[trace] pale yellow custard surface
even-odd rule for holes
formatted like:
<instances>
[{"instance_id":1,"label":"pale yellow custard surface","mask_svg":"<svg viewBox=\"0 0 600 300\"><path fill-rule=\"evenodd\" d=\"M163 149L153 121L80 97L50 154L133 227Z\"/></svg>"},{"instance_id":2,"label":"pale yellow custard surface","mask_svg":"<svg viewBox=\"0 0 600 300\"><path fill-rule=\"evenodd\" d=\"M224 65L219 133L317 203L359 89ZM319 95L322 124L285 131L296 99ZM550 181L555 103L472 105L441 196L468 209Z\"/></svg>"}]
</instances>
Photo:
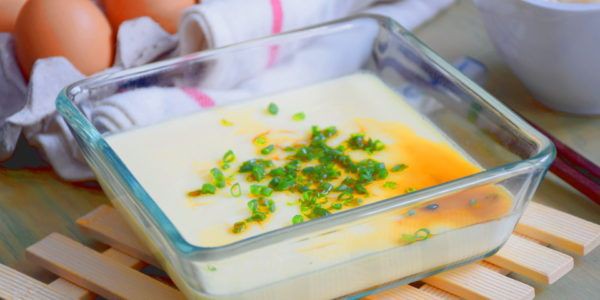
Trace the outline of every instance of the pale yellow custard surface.
<instances>
[{"instance_id":1,"label":"pale yellow custard surface","mask_svg":"<svg viewBox=\"0 0 600 300\"><path fill-rule=\"evenodd\" d=\"M233 224L250 216L246 202L254 198L249 193L248 175L237 173L240 163L253 158L271 159L277 166L285 163L287 154L282 148L308 140L311 126L336 126L339 133L327 143L338 145L354 133L362 133L385 144L385 149L371 154L353 150L351 157L356 160L372 158L385 163L388 169L397 164L404 164L409 167L400 172L390 172L388 178L368 184L369 195L362 197L363 205L401 195L413 189L419 190L480 172L481 168L439 130L378 79L372 75L360 73L296 90L216 108L158 124L108 136L107 141L153 199L189 243L205 247L217 247L291 225L292 217L299 214L298 193L275 191L271 197L277 208L265 222L249 224L247 231L235 234L231 231ZM297 279L310 290L296 290L295 294L313 298L340 296L355 290L413 274L475 255L480 255L499 245L516 219L507 217L514 204L506 191L494 186L482 186L447 197L403 208L348 226L349 230L342 230L314 239L260 249L227 261L199 264L204 289L213 294L237 293L327 267L338 265L311 277L305 274ZM186 194L211 180L209 169L219 166L226 150L233 150L237 158L225 172L228 185L213 195L191 197ZM426 240L412 241L401 238L425 228L430 234ZM252 275L250 269L266 268L255 258L272 255L273 263L265 270ZM335 283L327 288L311 282L318 279L345 278L345 283ZM284 283L273 287L273 291L290 293L301 287ZM239 182L243 192L240 197L231 197L230 185ZM346 273L361 265L366 277L356 278ZM275 144L277 149L268 155L262 155L259 150L267 144ZM279 106L278 115L272 115L266 111L270 102ZM258 136L266 136L267 143L259 146L254 142ZM337 264L353 260L358 261L345 269ZM294 120L293 115L300 112L305 114L305 120ZM395 270L381 271L387 260ZM381 250L381 257L363 257ZM393 189L382 185L386 182L395 182ZM260 184L268 185L268 179Z\"/></svg>"}]
</instances>

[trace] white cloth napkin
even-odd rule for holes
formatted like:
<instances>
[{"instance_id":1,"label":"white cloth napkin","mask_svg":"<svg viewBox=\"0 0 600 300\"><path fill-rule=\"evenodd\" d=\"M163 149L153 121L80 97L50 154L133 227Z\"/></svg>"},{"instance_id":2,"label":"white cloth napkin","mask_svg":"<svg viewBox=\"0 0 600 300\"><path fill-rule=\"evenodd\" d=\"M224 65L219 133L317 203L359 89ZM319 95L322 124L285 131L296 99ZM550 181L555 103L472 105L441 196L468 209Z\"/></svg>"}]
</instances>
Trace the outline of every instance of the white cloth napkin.
<instances>
[{"instance_id":1,"label":"white cloth napkin","mask_svg":"<svg viewBox=\"0 0 600 300\"><path fill-rule=\"evenodd\" d=\"M178 34L180 38L180 53L186 54L209 48L214 48L288 31L350 15L367 8L380 0L239 0L209 0L189 8L185 11L181 21Z\"/></svg>"},{"instance_id":2,"label":"white cloth napkin","mask_svg":"<svg viewBox=\"0 0 600 300\"><path fill-rule=\"evenodd\" d=\"M361 12L383 12L412 29L436 15L439 11L449 5L454 0L405 0L392 3L388 1L362 0L206 0L201 4L189 9L183 17L179 34L179 53L187 53L209 47L216 47L298 28ZM197 87L159 88L144 88L120 93L83 108L97 128L102 131L115 131L151 123L176 115L185 114L225 102L251 97L259 96L265 85L280 85L269 90L290 88L279 80L286 77L302 75L309 80L314 77L305 66L307 62L322 64L323 69L330 73L318 72L323 76L334 76L357 68L353 63L362 62L363 56L368 54L368 50L351 52L357 57L323 57L322 47L332 47L318 42L293 54L294 59L281 62L267 72L263 72L264 65L268 65L270 58L256 63L261 67L252 66L232 77L229 73L212 72L211 77L225 76L235 89L221 90L211 89L210 85ZM0 135L17 137L21 128L30 143L40 148L42 152L61 178L72 181L93 179L93 175L82 158L72 136L62 118L56 115L53 102L61 88L84 77L69 62L61 58L51 58L39 60L34 67L27 91L13 58L11 38L0 35L0 92L0 103L11 103L6 107L17 107L20 111L7 118L0 112ZM166 33L154 22L146 17L123 23L118 34L116 69L144 64L170 52L177 42L176 38ZM10 156L16 139L0 144L0 158ZM348 38L340 38L337 47L361 47ZM285 49L280 49L279 57L285 57ZM259 76L239 76L245 74L256 74L259 69ZM221 82L214 86L225 87Z\"/></svg>"},{"instance_id":3,"label":"white cloth napkin","mask_svg":"<svg viewBox=\"0 0 600 300\"><path fill-rule=\"evenodd\" d=\"M188 8L182 17L178 34L180 38L179 50L180 54L187 54L209 48L214 48L288 31L312 25L363 12L385 15L394 19L408 29L412 30L433 17L452 4L455 0L406 0L400 1L386 0L231 0L208 0L199 5Z\"/></svg>"}]
</instances>

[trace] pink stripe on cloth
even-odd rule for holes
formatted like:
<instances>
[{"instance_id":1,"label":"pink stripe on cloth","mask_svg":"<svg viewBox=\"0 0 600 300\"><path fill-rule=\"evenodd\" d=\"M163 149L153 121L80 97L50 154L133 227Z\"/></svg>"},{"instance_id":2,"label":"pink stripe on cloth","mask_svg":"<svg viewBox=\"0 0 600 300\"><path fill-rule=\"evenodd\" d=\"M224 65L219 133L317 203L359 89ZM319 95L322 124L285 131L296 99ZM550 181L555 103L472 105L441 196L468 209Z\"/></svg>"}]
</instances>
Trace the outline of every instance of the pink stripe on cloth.
<instances>
[{"instance_id":1,"label":"pink stripe on cloth","mask_svg":"<svg viewBox=\"0 0 600 300\"><path fill-rule=\"evenodd\" d=\"M182 87L181 89L196 102L199 106L203 108L207 108L215 106L215 103L211 97L206 94L195 88L189 87Z\"/></svg>"},{"instance_id":2,"label":"pink stripe on cloth","mask_svg":"<svg viewBox=\"0 0 600 300\"><path fill-rule=\"evenodd\" d=\"M271 33L274 34L280 33L282 31L283 21L283 11L282 7L281 0L270 0L272 10L273 18L272 29ZM267 65L269 67L273 65L277 59L278 54L279 50L279 46L274 45L269 48L269 57Z\"/></svg>"},{"instance_id":3,"label":"pink stripe on cloth","mask_svg":"<svg viewBox=\"0 0 600 300\"><path fill-rule=\"evenodd\" d=\"M280 33L282 29L283 21L283 12L281 2L281 0L270 0L273 16L272 32L273 34Z\"/></svg>"}]
</instances>

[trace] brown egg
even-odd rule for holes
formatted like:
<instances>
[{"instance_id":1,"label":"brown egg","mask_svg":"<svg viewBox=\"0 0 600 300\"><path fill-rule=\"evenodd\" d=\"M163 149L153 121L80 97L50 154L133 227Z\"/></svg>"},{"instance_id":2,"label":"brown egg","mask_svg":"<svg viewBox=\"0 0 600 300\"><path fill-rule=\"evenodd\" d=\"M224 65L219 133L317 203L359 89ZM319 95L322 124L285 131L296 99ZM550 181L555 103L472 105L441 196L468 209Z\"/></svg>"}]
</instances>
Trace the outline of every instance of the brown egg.
<instances>
[{"instance_id":1,"label":"brown egg","mask_svg":"<svg viewBox=\"0 0 600 300\"><path fill-rule=\"evenodd\" d=\"M193 0L102 0L106 13L114 31L117 32L119 25L126 20L143 16L149 16L163 27L167 31L174 34L177 30L180 15L184 9L200 1Z\"/></svg>"},{"instance_id":2,"label":"brown egg","mask_svg":"<svg viewBox=\"0 0 600 300\"><path fill-rule=\"evenodd\" d=\"M25 3L26 0L0 0L0 32L13 32L14 24L17 18L19 12L22 7Z\"/></svg>"},{"instance_id":3,"label":"brown egg","mask_svg":"<svg viewBox=\"0 0 600 300\"><path fill-rule=\"evenodd\" d=\"M78 70L87 75L103 70L111 65L113 57L113 43L112 30L106 18L98 7L91 0L29 0L22 8L17 19L14 32L17 58L25 76L28 78L32 67L35 61L40 58L56 56L65 56Z\"/></svg>"}]
</instances>

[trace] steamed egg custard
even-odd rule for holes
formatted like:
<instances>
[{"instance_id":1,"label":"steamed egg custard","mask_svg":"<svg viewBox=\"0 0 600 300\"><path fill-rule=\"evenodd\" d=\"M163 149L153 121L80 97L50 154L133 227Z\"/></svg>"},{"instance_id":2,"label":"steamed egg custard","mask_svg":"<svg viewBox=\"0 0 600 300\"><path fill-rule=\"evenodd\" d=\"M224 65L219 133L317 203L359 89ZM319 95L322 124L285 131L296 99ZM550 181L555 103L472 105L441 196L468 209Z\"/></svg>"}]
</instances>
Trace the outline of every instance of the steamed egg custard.
<instances>
[{"instance_id":1,"label":"steamed egg custard","mask_svg":"<svg viewBox=\"0 0 600 300\"><path fill-rule=\"evenodd\" d=\"M377 78L368 74L357 74L293 91L205 111L174 120L106 137L109 143L149 194L190 244L206 247L221 246L259 234L436 185L476 173L483 170L434 126ZM376 243L411 243L425 240L441 232L499 218L507 214L511 207L511 199L500 188L489 186L476 189L448 199L439 199L424 206L409 207L399 212L396 224L382 223L383 228L368 231L375 235L385 234L386 238L378 238Z\"/></svg>"}]
</instances>

